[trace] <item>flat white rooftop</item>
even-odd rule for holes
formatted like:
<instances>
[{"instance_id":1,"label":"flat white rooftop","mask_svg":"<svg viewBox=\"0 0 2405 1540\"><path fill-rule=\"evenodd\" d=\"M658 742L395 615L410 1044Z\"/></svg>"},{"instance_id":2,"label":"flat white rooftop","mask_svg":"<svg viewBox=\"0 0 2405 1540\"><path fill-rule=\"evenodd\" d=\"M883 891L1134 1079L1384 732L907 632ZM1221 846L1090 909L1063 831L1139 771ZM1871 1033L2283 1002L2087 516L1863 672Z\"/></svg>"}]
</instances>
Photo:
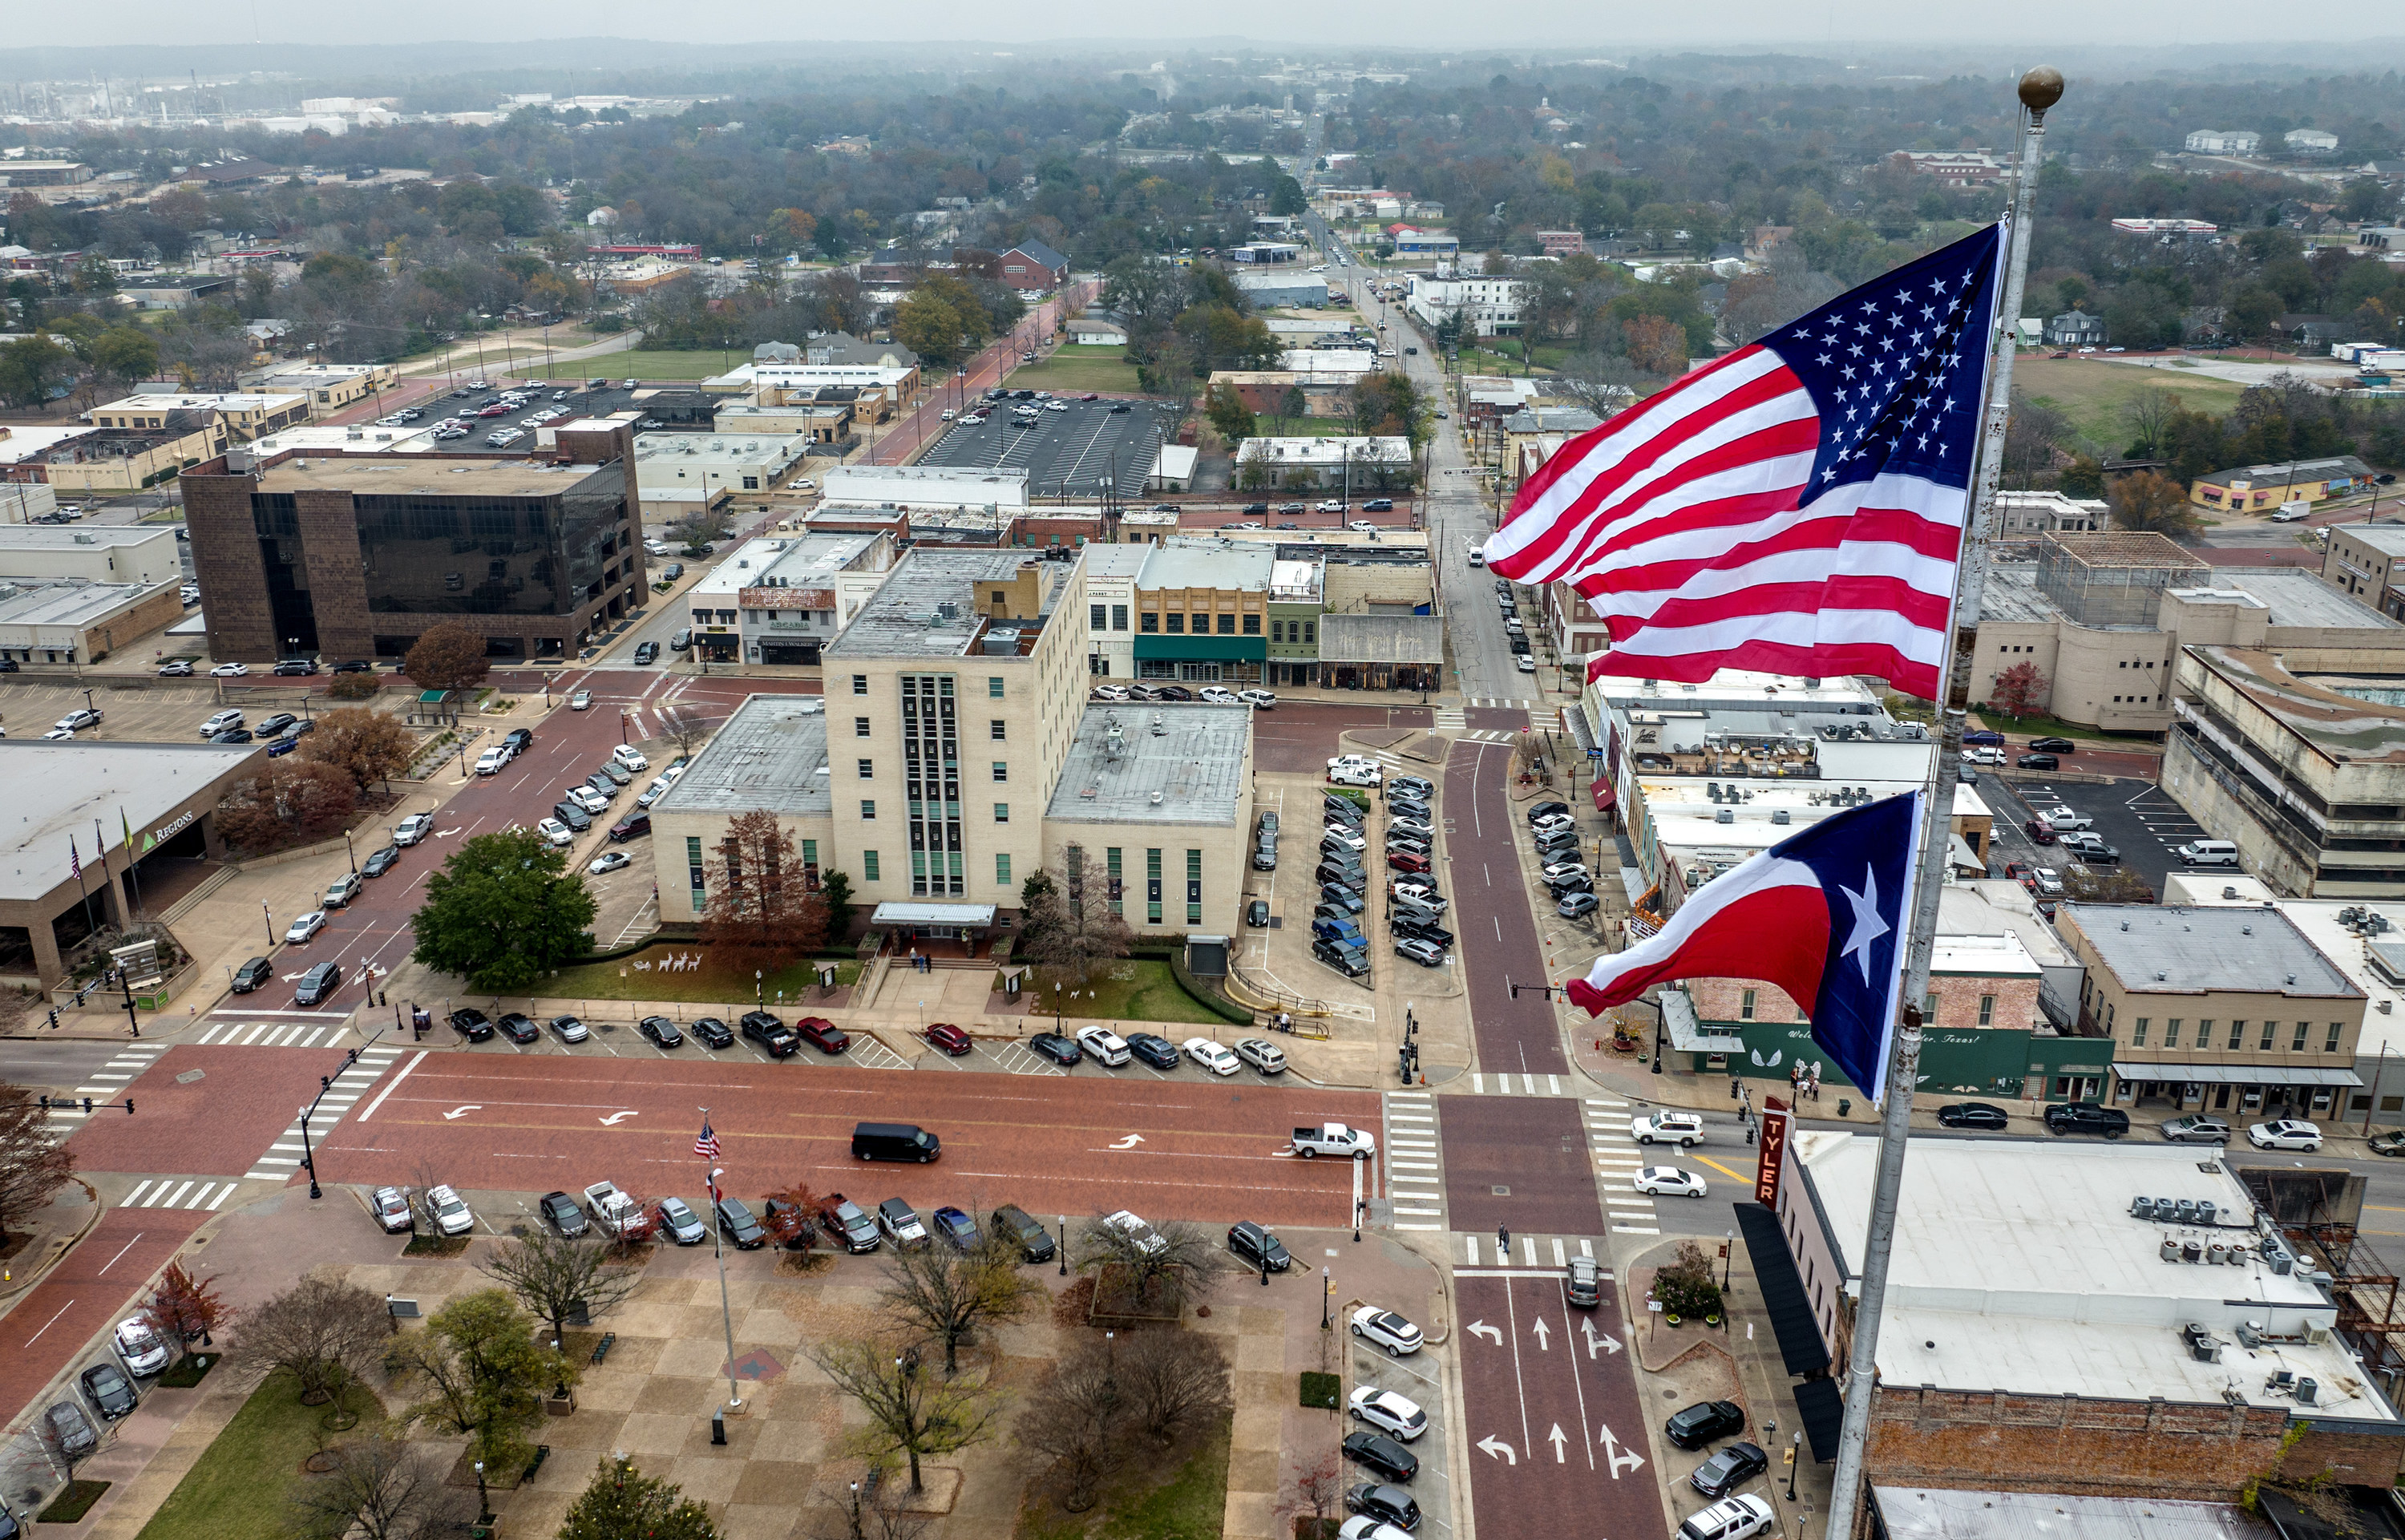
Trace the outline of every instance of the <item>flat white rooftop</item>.
<instances>
[{"instance_id":1,"label":"flat white rooftop","mask_svg":"<svg viewBox=\"0 0 2405 1540\"><path fill-rule=\"evenodd\" d=\"M2335 1304L2300 1268L2283 1275L2256 1249L2255 1203L2215 1150L2180 1147L1913 1137L1906 1163L1878 1368L1888 1384L2211 1404L2234 1395L2255 1406L2292 1407L2292 1398L2267 1387L2279 1370L2316 1380L2320 1415L2387 1420L2397 1416L2334 1335ZM1839 1256L1849 1293L1857 1291L1878 1150L1877 1136L1807 1130L1793 1141L1801 1175ZM2138 1196L2214 1202L2215 1226L2163 1224L2131 1216ZM2219 1240L2243 1249L2234 1265L2162 1260L2165 1239ZM2180 1335L2189 1321L2208 1327L2221 1347L2217 1363L2198 1362ZM2258 1322L2272 1338L2250 1349L2237 1335L2241 1322Z\"/></svg>"}]
</instances>

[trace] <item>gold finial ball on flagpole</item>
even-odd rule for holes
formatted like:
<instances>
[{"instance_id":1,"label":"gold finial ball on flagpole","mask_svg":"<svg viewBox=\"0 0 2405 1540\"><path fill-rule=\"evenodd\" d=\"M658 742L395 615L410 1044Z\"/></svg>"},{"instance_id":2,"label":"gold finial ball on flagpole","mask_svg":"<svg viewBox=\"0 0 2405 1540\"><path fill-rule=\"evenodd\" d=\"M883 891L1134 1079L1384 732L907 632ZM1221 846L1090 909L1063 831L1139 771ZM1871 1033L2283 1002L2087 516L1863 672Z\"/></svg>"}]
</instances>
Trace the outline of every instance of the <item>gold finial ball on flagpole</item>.
<instances>
[{"instance_id":1,"label":"gold finial ball on flagpole","mask_svg":"<svg viewBox=\"0 0 2405 1540\"><path fill-rule=\"evenodd\" d=\"M2059 102L2065 89L2064 79L2060 71L2050 67L2042 66L2029 71L2021 77L2018 88L2018 100L2033 114L2042 115Z\"/></svg>"}]
</instances>

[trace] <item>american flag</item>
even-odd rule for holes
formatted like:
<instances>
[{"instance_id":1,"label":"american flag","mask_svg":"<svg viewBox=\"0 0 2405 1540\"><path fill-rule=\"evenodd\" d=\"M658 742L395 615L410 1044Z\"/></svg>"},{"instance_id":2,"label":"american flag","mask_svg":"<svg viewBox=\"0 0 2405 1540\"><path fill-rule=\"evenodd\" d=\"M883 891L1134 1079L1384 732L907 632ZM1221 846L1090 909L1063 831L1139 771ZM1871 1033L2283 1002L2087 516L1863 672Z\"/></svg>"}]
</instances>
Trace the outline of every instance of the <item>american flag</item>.
<instances>
[{"instance_id":1,"label":"american flag","mask_svg":"<svg viewBox=\"0 0 2405 1540\"><path fill-rule=\"evenodd\" d=\"M707 1159L718 1159L722 1152L720 1142L706 1119L705 1123L694 1145L694 1151L697 1156Z\"/></svg>"},{"instance_id":2,"label":"american flag","mask_svg":"<svg viewBox=\"0 0 2405 1540\"><path fill-rule=\"evenodd\" d=\"M72 834L70 840L71 864L71 875L80 880L80 866L79 854L77 849Z\"/></svg>"},{"instance_id":3,"label":"american flag","mask_svg":"<svg viewBox=\"0 0 2405 1540\"><path fill-rule=\"evenodd\" d=\"M1879 278L1687 375L1673 386L1566 444L1524 486L1485 551L1488 566L1524 584L1568 580L1606 623L1611 648L1590 661L1589 673L1700 682L1724 667L1804 675L1871 674L1921 698L1936 698L1946 638L2000 281L2001 227L1992 226Z\"/></svg>"}]
</instances>

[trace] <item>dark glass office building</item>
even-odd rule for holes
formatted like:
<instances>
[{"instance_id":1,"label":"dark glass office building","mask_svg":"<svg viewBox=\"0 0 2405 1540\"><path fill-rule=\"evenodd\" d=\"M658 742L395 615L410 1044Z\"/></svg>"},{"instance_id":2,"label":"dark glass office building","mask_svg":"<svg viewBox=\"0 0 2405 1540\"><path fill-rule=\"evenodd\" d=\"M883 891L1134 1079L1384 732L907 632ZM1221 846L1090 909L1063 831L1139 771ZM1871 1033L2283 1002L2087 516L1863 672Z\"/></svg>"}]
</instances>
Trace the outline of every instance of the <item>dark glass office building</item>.
<instances>
[{"instance_id":1,"label":"dark glass office building","mask_svg":"<svg viewBox=\"0 0 2405 1540\"><path fill-rule=\"evenodd\" d=\"M183 478L193 558L204 595L212 657L258 663L291 655L399 659L429 626L449 619L482 633L494 658L565 659L641 600L645 581L639 509L625 431L577 434L557 461L409 456L287 456L250 467L227 462Z\"/></svg>"}]
</instances>

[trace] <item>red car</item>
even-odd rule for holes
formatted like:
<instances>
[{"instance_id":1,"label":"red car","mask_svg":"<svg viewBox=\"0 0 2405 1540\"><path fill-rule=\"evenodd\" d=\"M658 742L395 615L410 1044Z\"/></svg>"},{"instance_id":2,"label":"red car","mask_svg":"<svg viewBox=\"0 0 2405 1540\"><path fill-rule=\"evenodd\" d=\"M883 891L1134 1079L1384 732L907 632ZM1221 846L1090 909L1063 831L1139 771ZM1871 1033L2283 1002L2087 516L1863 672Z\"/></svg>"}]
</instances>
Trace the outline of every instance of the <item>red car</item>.
<instances>
[{"instance_id":1,"label":"red car","mask_svg":"<svg viewBox=\"0 0 2405 1540\"><path fill-rule=\"evenodd\" d=\"M850 1039L844 1031L824 1018L804 1017L795 1024L801 1038L829 1054L840 1053L848 1048Z\"/></svg>"},{"instance_id":2,"label":"red car","mask_svg":"<svg viewBox=\"0 0 2405 1540\"><path fill-rule=\"evenodd\" d=\"M2035 818L2024 821L2024 832L2034 843L2045 844L2056 842L2057 837L2056 831L2043 820Z\"/></svg>"},{"instance_id":3,"label":"red car","mask_svg":"<svg viewBox=\"0 0 2405 1540\"><path fill-rule=\"evenodd\" d=\"M1432 869L1428 856L1410 851L1397 851L1387 855L1386 863L1392 869L1410 873L1425 874Z\"/></svg>"},{"instance_id":4,"label":"red car","mask_svg":"<svg viewBox=\"0 0 2405 1540\"><path fill-rule=\"evenodd\" d=\"M929 1043L949 1055L960 1056L969 1053L973 1046L968 1034L956 1024L948 1023L933 1023L925 1028L924 1036Z\"/></svg>"},{"instance_id":5,"label":"red car","mask_svg":"<svg viewBox=\"0 0 2405 1540\"><path fill-rule=\"evenodd\" d=\"M1101 398L1097 392L1084 392L1079 398L1081 401L1090 402L1097 401Z\"/></svg>"}]
</instances>

